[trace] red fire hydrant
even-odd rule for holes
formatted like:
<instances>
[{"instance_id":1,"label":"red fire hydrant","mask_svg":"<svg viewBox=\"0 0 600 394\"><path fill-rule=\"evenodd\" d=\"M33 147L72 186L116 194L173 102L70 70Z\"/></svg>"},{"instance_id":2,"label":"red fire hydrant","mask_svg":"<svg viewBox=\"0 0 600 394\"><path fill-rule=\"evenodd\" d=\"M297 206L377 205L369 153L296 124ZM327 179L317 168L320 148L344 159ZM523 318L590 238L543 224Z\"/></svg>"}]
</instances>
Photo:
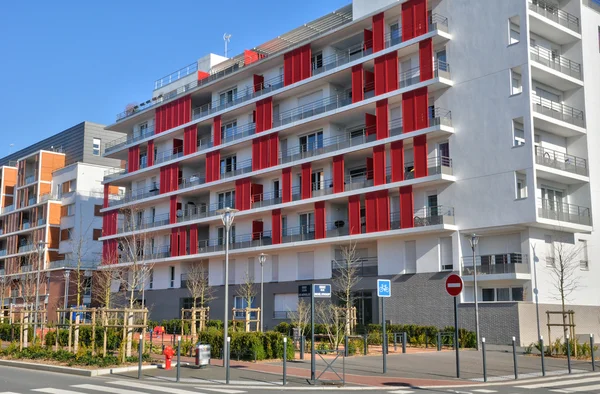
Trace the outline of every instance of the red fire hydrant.
<instances>
[{"instance_id":1,"label":"red fire hydrant","mask_svg":"<svg viewBox=\"0 0 600 394\"><path fill-rule=\"evenodd\" d=\"M171 364L174 353L174 351L171 346L166 346L163 351L163 355L165 356L165 370L170 370L171 368Z\"/></svg>"}]
</instances>

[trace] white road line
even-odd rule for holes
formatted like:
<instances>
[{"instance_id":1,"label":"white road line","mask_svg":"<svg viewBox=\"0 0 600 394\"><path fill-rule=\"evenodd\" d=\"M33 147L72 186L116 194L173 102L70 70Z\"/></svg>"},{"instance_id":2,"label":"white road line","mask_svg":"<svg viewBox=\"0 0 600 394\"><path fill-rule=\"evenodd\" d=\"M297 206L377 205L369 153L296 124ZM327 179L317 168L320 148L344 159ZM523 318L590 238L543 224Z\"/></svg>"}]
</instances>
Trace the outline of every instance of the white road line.
<instances>
[{"instance_id":1,"label":"white road line","mask_svg":"<svg viewBox=\"0 0 600 394\"><path fill-rule=\"evenodd\" d=\"M42 388L40 389L33 389L32 391L47 393L52 394L85 394L85 393L78 391L72 391L63 389L49 388Z\"/></svg>"},{"instance_id":2,"label":"white road line","mask_svg":"<svg viewBox=\"0 0 600 394\"><path fill-rule=\"evenodd\" d=\"M195 391L191 391L173 388L163 386L147 384L138 383L129 381L111 381L113 382L108 382L109 384L125 386L129 387L149 390L154 391L158 391L163 393L178 394L198 394L201 392Z\"/></svg>"},{"instance_id":3,"label":"white road line","mask_svg":"<svg viewBox=\"0 0 600 394\"><path fill-rule=\"evenodd\" d=\"M90 390L99 391L108 393L121 394L146 394L145 392L139 391L130 390L118 388L101 386L90 384L83 384L79 385L72 385L71 387Z\"/></svg>"},{"instance_id":4,"label":"white road line","mask_svg":"<svg viewBox=\"0 0 600 394\"><path fill-rule=\"evenodd\" d=\"M8 392L0 392L0 394L20 394L15 392L10 392L6 391Z\"/></svg>"},{"instance_id":5,"label":"white road line","mask_svg":"<svg viewBox=\"0 0 600 394\"><path fill-rule=\"evenodd\" d=\"M574 385L585 383L600 382L600 376L593 378L563 380L559 382L546 382L535 384L516 386L514 387L528 389L549 388L565 386Z\"/></svg>"},{"instance_id":6,"label":"white road line","mask_svg":"<svg viewBox=\"0 0 600 394\"><path fill-rule=\"evenodd\" d=\"M204 390L213 391L226 394L237 394L246 393L246 391L229 389L211 388L203 388Z\"/></svg>"},{"instance_id":7,"label":"white road line","mask_svg":"<svg viewBox=\"0 0 600 394\"><path fill-rule=\"evenodd\" d=\"M409 394L414 393L414 391L406 390L397 390L393 391L390 391L387 393L392 394Z\"/></svg>"},{"instance_id":8,"label":"white road line","mask_svg":"<svg viewBox=\"0 0 600 394\"><path fill-rule=\"evenodd\" d=\"M588 392L591 392L596 390L600 390L600 383L596 385L581 386L560 390L565 393ZM555 390L550 390L553 391Z\"/></svg>"},{"instance_id":9,"label":"white road line","mask_svg":"<svg viewBox=\"0 0 600 394\"><path fill-rule=\"evenodd\" d=\"M480 389L474 389L471 391L479 393L495 393L498 391L496 390Z\"/></svg>"}]
</instances>

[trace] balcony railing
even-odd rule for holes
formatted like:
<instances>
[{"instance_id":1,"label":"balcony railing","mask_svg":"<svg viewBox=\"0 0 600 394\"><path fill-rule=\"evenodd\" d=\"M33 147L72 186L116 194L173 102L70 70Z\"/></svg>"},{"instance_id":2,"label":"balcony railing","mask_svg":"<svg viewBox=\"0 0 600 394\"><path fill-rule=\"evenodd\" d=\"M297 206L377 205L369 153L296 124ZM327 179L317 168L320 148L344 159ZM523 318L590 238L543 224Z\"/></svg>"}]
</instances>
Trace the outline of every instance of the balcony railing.
<instances>
[{"instance_id":1,"label":"balcony railing","mask_svg":"<svg viewBox=\"0 0 600 394\"><path fill-rule=\"evenodd\" d=\"M94 269L98 266L97 262L82 261L78 262L77 260L58 260L49 262L49 268L52 269L64 268L77 269L85 270Z\"/></svg>"},{"instance_id":2,"label":"balcony railing","mask_svg":"<svg viewBox=\"0 0 600 394\"><path fill-rule=\"evenodd\" d=\"M532 95L533 110L539 113L570 124L585 128L585 121L584 112L564 104L545 99L536 95Z\"/></svg>"},{"instance_id":3,"label":"balcony railing","mask_svg":"<svg viewBox=\"0 0 600 394\"><path fill-rule=\"evenodd\" d=\"M180 178L178 184L179 190L180 190L195 186L205 183L206 179L206 178L197 174L194 174L187 178Z\"/></svg>"},{"instance_id":4,"label":"balcony railing","mask_svg":"<svg viewBox=\"0 0 600 394\"><path fill-rule=\"evenodd\" d=\"M234 165L226 165L221 167L221 171L220 178L224 179L243 174L247 173L252 171L252 159L249 159L239 162Z\"/></svg>"},{"instance_id":5,"label":"balcony railing","mask_svg":"<svg viewBox=\"0 0 600 394\"><path fill-rule=\"evenodd\" d=\"M60 198L54 193L48 193L40 195L40 203L45 202L51 200L57 200Z\"/></svg>"},{"instance_id":6,"label":"balcony railing","mask_svg":"<svg viewBox=\"0 0 600 394\"><path fill-rule=\"evenodd\" d=\"M14 203L11 205L7 206L3 208L0 208L0 213L4 214L5 213L11 212L15 210L15 206Z\"/></svg>"},{"instance_id":7,"label":"balcony railing","mask_svg":"<svg viewBox=\"0 0 600 394\"><path fill-rule=\"evenodd\" d=\"M452 175L452 159L448 157L442 156L436 156L427 159L428 175L434 175L445 174ZM404 180L415 179L414 162L404 162ZM392 183L392 167L386 167L386 183ZM368 174L372 177L371 173Z\"/></svg>"},{"instance_id":8,"label":"balcony railing","mask_svg":"<svg viewBox=\"0 0 600 394\"><path fill-rule=\"evenodd\" d=\"M169 213L164 213L166 214L157 215L153 217L146 217L139 221L132 219L127 220L127 219L120 218L117 225L117 233L121 233L133 231L138 231L156 227L170 224L169 217L170 217Z\"/></svg>"},{"instance_id":9,"label":"balcony railing","mask_svg":"<svg viewBox=\"0 0 600 394\"><path fill-rule=\"evenodd\" d=\"M160 190L160 184L155 184L142 188L138 188L129 192L123 194L115 195L110 195L108 203L109 206L113 206L123 204L130 202L158 195Z\"/></svg>"},{"instance_id":10,"label":"balcony railing","mask_svg":"<svg viewBox=\"0 0 600 394\"><path fill-rule=\"evenodd\" d=\"M590 208L556 201L547 199L539 199L538 210L539 216L543 218L548 219L590 226L592 223Z\"/></svg>"},{"instance_id":11,"label":"balcony railing","mask_svg":"<svg viewBox=\"0 0 600 394\"><path fill-rule=\"evenodd\" d=\"M558 24L576 32L580 32L579 20L578 18L564 11L557 8L556 5L548 3L542 0L529 0L529 9L549 19Z\"/></svg>"},{"instance_id":12,"label":"balcony railing","mask_svg":"<svg viewBox=\"0 0 600 394\"><path fill-rule=\"evenodd\" d=\"M421 227L444 224L454 224L454 208L446 206L435 206L431 207L427 207L415 209L413 213L414 227ZM401 212L393 212L390 214L391 222L391 229L397 229L401 228L401 221L400 223Z\"/></svg>"},{"instance_id":13,"label":"balcony railing","mask_svg":"<svg viewBox=\"0 0 600 394\"><path fill-rule=\"evenodd\" d=\"M530 58L534 61L552 69L580 80L582 80L582 74L581 65L562 56L555 54L552 50L536 45L530 47Z\"/></svg>"},{"instance_id":14,"label":"balcony railing","mask_svg":"<svg viewBox=\"0 0 600 394\"><path fill-rule=\"evenodd\" d=\"M18 253L28 252L33 251L36 247L36 245L32 244L25 244L27 245L23 245L18 248Z\"/></svg>"},{"instance_id":15,"label":"balcony railing","mask_svg":"<svg viewBox=\"0 0 600 394\"><path fill-rule=\"evenodd\" d=\"M25 180L23 185L26 185L34 182L35 180L35 175L28 175L30 176L26 176Z\"/></svg>"},{"instance_id":16,"label":"balcony railing","mask_svg":"<svg viewBox=\"0 0 600 394\"><path fill-rule=\"evenodd\" d=\"M36 202L36 198L34 197L30 198L28 200L28 206L34 205Z\"/></svg>"},{"instance_id":17,"label":"balcony railing","mask_svg":"<svg viewBox=\"0 0 600 394\"><path fill-rule=\"evenodd\" d=\"M538 146L535 147L536 153L536 163L539 164L575 174L586 176L588 175L587 160L585 159L570 155L560 152Z\"/></svg>"},{"instance_id":18,"label":"balcony railing","mask_svg":"<svg viewBox=\"0 0 600 394\"><path fill-rule=\"evenodd\" d=\"M362 277L370 277L378 275L378 261L377 257L367 257L365 258L357 258L352 261L340 260L332 260L331 263L332 275L334 278L351 273L355 276Z\"/></svg>"},{"instance_id":19,"label":"balcony railing","mask_svg":"<svg viewBox=\"0 0 600 394\"><path fill-rule=\"evenodd\" d=\"M476 256L476 263L477 275L511 274L531 274L530 266L528 262L528 257L526 254L518 253L506 253L504 254L500 254ZM473 264L473 258L464 256L463 259L463 263L461 269L461 275L466 276L472 276L474 271Z\"/></svg>"},{"instance_id":20,"label":"balcony railing","mask_svg":"<svg viewBox=\"0 0 600 394\"><path fill-rule=\"evenodd\" d=\"M134 134L130 136L127 136L107 142L105 146L105 154L109 153L127 144L133 143L140 140L144 139L150 136L155 134L154 126L153 128L148 128L142 132Z\"/></svg>"},{"instance_id":21,"label":"balcony railing","mask_svg":"<svg viewBox=\"0 0 600 394\"><path fill-rule=\"evenodd\" d=\"M7 254L7 249L0 249L0 256L6 256Z\"/></svg>"},{"instance_id":22,"label":"balcony railing","mask_svg":"<svg viewBox=\"0 0 600 394\"><path fill-rule=\"evenodd\" d=\"M33 271L33 266L29 264L30 265L21 265L20 268L20 272L25 273Z\"/></svg>"},{"instance_id":23,"label":"balcony railing","mask_svg":"<svg viewBox=\"0 0 600 394\"><path fill-rule=\"evenodd\" d=\"M216 131L221 133L222 143L227 143L255 134L256 127L256 123L246 123L248 124L237 126L222 131Z\"/></svg>"},{"instance_id":24,"label":"balcony railing","mask_svg":"<svg viewBox=\"0 0 600 394\"><path fill-rule=\"evenodd\" d=\"M196 73L198 70L198 66L197 61L185 67L155 81L154 91L187 76Z\"/></svg>"}]
</instances>

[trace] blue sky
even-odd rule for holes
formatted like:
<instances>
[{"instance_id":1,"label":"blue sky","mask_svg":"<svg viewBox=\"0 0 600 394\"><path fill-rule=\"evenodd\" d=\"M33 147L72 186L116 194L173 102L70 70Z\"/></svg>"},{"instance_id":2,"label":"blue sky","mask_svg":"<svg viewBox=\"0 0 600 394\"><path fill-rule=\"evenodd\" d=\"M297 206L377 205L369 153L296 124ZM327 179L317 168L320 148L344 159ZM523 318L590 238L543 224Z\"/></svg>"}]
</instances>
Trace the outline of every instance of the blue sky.
<instances>
[{"instance_id":1,"label":"blue sky","mask_svg":"<svg viewBox=\"0 0 600 394\"><path fill-rule=\"evenodd\" d=\"M140 1L105 0L95 1L70 0L0 1L0 73L2 93L0 97L0 157L9 153L11 143L13 152L85 120L107 124L114 123L116 113L123 111L127 103L150 99L154 80L193 62L208 53L224 54L223 33L232 33L229 55L235 55L347 4L351 0L305 0L301 2L285 0L240 0L218 1L185 0L167 1L150 0Z\"/></svg>"}]
</instances>

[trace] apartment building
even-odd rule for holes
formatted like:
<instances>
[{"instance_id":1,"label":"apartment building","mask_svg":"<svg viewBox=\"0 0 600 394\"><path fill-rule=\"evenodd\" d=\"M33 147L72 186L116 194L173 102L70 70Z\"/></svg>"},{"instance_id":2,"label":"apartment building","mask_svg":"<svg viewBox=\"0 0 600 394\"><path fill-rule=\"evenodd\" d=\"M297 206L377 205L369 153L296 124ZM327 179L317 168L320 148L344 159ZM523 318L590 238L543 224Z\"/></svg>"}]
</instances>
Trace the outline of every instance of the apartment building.
<instances>
[{"instance_id":1,"label":"apartment building","mask_svg":"<svg viewBox=\"0 0 600 394\"><path fill-rule=\"evenodd\" d=\"M84 122L0 160L0 297L4 306L12 305L35 304L36 292L40 298L40 303L48 308L48 319L56 319L55 309L66 305L89 305L91 301L91 273L100 262L102 243L98 240L102 234L102 183L106 170L120 164L119 160L102 158L105 140L117 138L121 134L104 130L104 125ZM77 301L76 283L78 274L68 275L79 268L84 290ZM40 286L36 290L39 270Z\"/></svg>"},{"instance_id":2,"label":"apartment building","mask_svg":"<svg viewBox=\"0 0 600 394\"><path fill-rule=\"evenodd\" d=\"M210 303L212 313L222 316L224 283L224 228L217 210L228 206L237 209L231 236L229 272L230 306L245 307L245 301L235 291L249 277L264 284L264 327L272 327L296 309L298 284L329 283L340 273L342 250L350 245L356 249L360 280L355 293L359 324L380 322L380 307L374 291L376 278L392 278L392 298L386 305L386 317L394 323L452 325L452 299L445 293L444 280L452 272L462 273L466 288L460 299L461 325L474 329L474 293L480 302L481 332L491 342L508 343L513 335L524 345L536 339L536 296L542 330L545 334L546 311L559 310L553 272L568 250L576 285L566 301L575 312L578 333L599 333L598 234L593 227L592 208L599 205L600 164L588 151L599 142L592 130L598 129L598 77L593 64L600 64L599 41L600 12L593 2L577 0L545 1L535 0L475 1L462 0L358 1L231 58L211 54L154 82L152 98L122 112L108 129L127 135L106 145L105 157L127 161L126 167L114 170L104 179L104 260L121 268L147 264L153 268L143 287L154 319L173 318L192 302L184 281L191 264L203 263L218 297ZM137 249L133 256L124 245L135 233ZM473 254L469 239L474 232L479 238ZM260 253L269 255L263 268L257 259ZM113 195L114 187L127 189L123 195ZM474 284L474 265L479 276L476 290ZM258 293L252 306L261 304Z\"/></svg>"}]
</instances>

